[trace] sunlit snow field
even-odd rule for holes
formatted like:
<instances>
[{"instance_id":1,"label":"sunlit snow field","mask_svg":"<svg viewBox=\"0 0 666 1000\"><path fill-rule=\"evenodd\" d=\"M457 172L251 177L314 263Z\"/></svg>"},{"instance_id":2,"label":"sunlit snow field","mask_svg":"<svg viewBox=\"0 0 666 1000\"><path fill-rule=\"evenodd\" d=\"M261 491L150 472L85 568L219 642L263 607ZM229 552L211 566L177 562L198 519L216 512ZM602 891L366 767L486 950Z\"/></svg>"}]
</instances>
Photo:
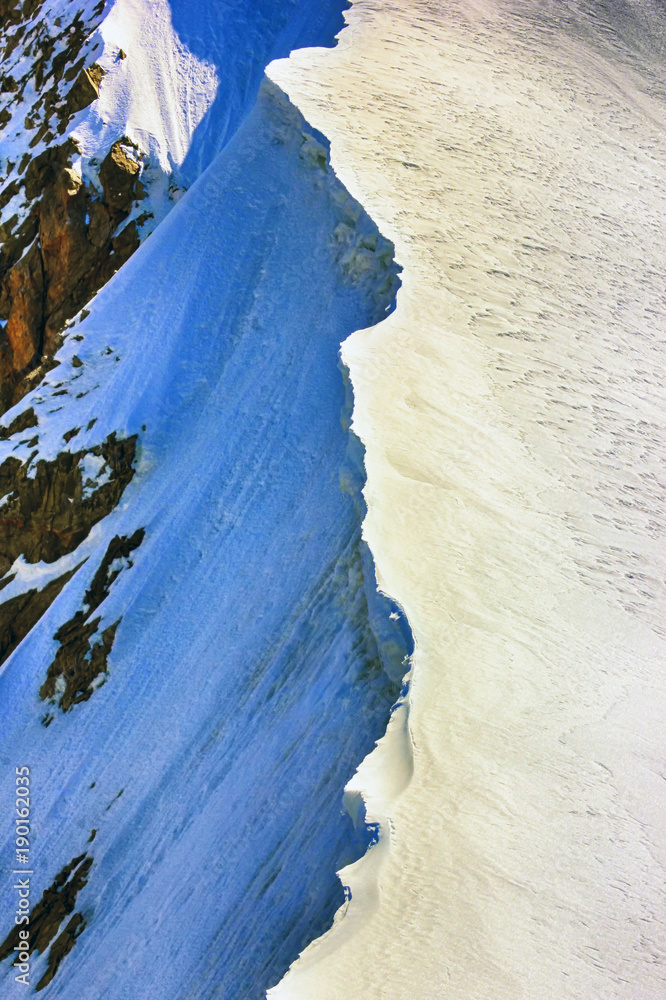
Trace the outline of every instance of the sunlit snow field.
<instances>
[{"instance_id":1,"label":"sunlit snow field","mask_svg":"<svg viewBox=\"0 0 666 1000\"><path fill-rule=\"evenodd\" d=\"M405 271L396 312L377 328L354 334L342 349L357 393L354 424L367 446L369 515L364 526L384 586L406 609L416 640L409 738L394 730L359 772L374 817L385 820L386 837L344 877L355 893L344 918L298 962L271 1000L402 1000L556 998L657 1000L666 993L664 906L666 848L664 574L664 91L665 10L655 3L356 0L336 51L302 51L268 68L271 76L332 143L332 162L339 176L392 240ZM385 781L394 761L413 749L414 777L400 794Z\"/></svg>"}]
</instances>

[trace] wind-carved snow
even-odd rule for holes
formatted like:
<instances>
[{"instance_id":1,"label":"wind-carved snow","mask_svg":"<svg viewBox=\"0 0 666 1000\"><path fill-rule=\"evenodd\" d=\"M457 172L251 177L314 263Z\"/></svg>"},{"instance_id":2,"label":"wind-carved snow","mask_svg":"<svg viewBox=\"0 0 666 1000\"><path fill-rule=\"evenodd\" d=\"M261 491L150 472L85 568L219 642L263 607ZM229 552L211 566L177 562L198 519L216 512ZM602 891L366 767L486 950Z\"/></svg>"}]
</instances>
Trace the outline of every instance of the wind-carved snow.
<instances>
[{"instance_id":1,"label":"wind-carved snow","mask_svg":"<svg viewBox=\"0 0 666 1000\"><path fill-rule=\"evenodd\" d=\"M28 761L36 788L32 811L37 895L71 859L88 850L94 861L76 904L87 924L48 990L53 997L96 999L214 997L261 999L312 937L326 930L346 896L336 871L363 853L377 832L365 826L363 804L350 793L343 813L344 785L384 731L409 666L410 634L399 608L378 594L370 553L361 538L363 449L349 429L352 394L339 358L340 343L351 331L377 322L391 310L399 282L391 245L330 171L326 139L311 129L275 86L266 82L249 118L148 240L93 301L88 317L72 325L54 371L22 403L37 414L38 458L88 450L114 431L121 437L138 433L136 473L115 511L97 525L76 553L87 560L1 670L0 697L6 707L0 759ZM120 621L104 674L95 679L90 699L62 713L55 702L46 718L38 693L58 649L53 634L78 612L111 539L141 530L146 534L110 584L93 640ZM14 994L12 969L1 967L0 996ZM84 472L98 484L104 466L84 459ZM2 887L2 913L11 912L12 887ZM32 957L35 981L44 972L45 956ZM13 857L13 842L4 841L3 864Z\"/></svg>"},{"instance_id":2,"label":"wind-carved snow","mask_svg":"<svg viewBox=\"0 0 666 1000\"><path fill-rule=\"evenodd\" d=\"M356 0L336 51L296 53L267 71L314 124L331 138L334 170L391 239L405 271L396 311L376 329L355 333L343 348L355 391L354 426L366 445L368 515L364 527L382 587L405 607L416 641L410 698L411 780L392 789L386 778L410 745L402 730L391 731L354 780L366 797L369 818L389 817L391 835L343 875L354 896L333 930L310 947L271 996L277 1000L433 1000L445 997L514 1000L661 997L666 990L664 716L664 392L664 172L663 5L648 1L626 3L399 0Z\"/></svg>"}]
</instances>

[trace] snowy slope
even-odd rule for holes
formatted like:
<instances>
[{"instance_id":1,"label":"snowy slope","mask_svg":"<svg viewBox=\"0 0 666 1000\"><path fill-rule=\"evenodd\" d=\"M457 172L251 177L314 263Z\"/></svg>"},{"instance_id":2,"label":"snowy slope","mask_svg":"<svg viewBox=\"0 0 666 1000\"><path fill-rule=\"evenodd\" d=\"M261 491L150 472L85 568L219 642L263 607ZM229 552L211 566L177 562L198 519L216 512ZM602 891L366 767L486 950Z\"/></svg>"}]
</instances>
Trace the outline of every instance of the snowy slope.
<instances>
[{"instance_id":1,"label":"snowy slope","mask_svg":"<svg viewBox=\"0 0 666 1000\"><path fill-rule=\"evenodd\" d=\"M353 887L353 903L333 931L310 949L271 997L282 1000L487 1000L562 998L656 1000L666 993L664 717L664 322L664 5L648 2L513 3L508 0L457 0L443 4L357 0L336 51L296 54L268 72L332 143L334 169L393 241L405 270L396 312L377 328L353 335L343 348L356 393L354 425L367 446L367 534L384 588L404 606L416 639L410 713L414 776L399 798L380 784L392 757L409 747L398 733L360 769L372 816L390 816L391 839L343 876Z\"/></svg>"},{"instance_id":2,"label":"snowy slope","mask_svg":"<svg viewBox=\"0 0 666 1000\"><path fill-rule=\"evenodd\" d=\"M27 762L33 771L33 901L75 858L73 923L49 994L69 1000L204 998L299 1000L656 999L664 995L664 775L663 488L664 165L663 8L650 0L542 2L502 0L356 0L336 49L307 49L272 65L262 86L264 66L300 46L329 46L342 24L340 3L117 0L106 8L89 52L106 71L96 100L70 126L83 148L77 168L96 185L99 159L119 136L128 135L144 152L154 232L71 327L54 371L2 421L23 417L0 453L24 459L36 484L46 463L76 454L89 503L112 485L114 471L98 452L111 435L136 445L136 472L113 510L54 562L16 558L1 595L6 604L72 576L38 623L0 666L2 770ZM53 673L77 628L93 630L84 665L108 659L67 712L67 677ZM398 608L376 593L373 554L382 588L405 608L416 639L411 686L390 715L409 663L410 633ZM0 895L8 933L17 897L7 881ZM34 986L54 954L47 945L31 961ZM7 961L0 964L0 998L18 989ZM14 862L13 837L0 848L5 870ZM11 816L12 790L3 782L0 805ZM392 248L404 269L400 294Z\"/></svg>"},{"instance_id":3,"label":"snowy slope","mask_svg":"<svg viewBox=\"0 0 666 1000\"><path fill-rule=\"evenodd\" d=\"M182 1000L186 997L261 998L310 940L326 928L346 896L335 870L359 856L376 834L353 795L343 815L343 787L384 730L408 668L410 633L399 610L377 593L372 561L361 539L363 449L349 430L352 395L339 359L339 344L355 329L377 323L391 310L399 282L392 247L339 183L328 165L326 144L272 83L261 84L261 59L286 52L301 37L320 42L340 18L323 5L316 11L256 4L227 39L224 16L215 22L209 9L173 6L173 33L164 32L152 94L140 108L129 82L100 96L100 122L116 94L134 94L117 116L155 142L149 153L167 160L192 187L69 329L55 369L4 418L5 427L32 408L39 423L0 444L0 460L19 457L38 483L40 464L79 453L85 495L93 496L111 476L104 460L90 451L110 437L136 441L136 472L113 512L95 524L79 546L52 562L17 559L2 599L12 600L79 567L45 614L0 668L0 699L4 710L0 759L8 773L26 762L31 770L33 903L68 864L86 853L93 862L74 903L81 923L48 991L52 997ZM83 699L65 710L66 676L57 677L44 702L46 670L64 650L66 630L82 618L93 623L87 662L112 638L108 660ZM121 3L108 46L124 44L138 18L164 17L164 6ZM184 123L181 100L189 66L197 112ZM0 909L9 933L16 892L3 882ZM7 961L0 966L0 997L14 996L13 970ZM47 963L46 949L32 957L31 984L38 983ZM3 869L14 864L14 839L7 834L2 845ZM107 593L94 599L108 552ZM1 792L5 814L13 808L12 789L4 782ZM183 59L174 68L163 54L170 45ZM113 556L115 539L132 541L124 555ZM246 31L249 42L249 61L235 44ZM95 110L85 118L93 137Z\"/></svg>"}]
</instances>

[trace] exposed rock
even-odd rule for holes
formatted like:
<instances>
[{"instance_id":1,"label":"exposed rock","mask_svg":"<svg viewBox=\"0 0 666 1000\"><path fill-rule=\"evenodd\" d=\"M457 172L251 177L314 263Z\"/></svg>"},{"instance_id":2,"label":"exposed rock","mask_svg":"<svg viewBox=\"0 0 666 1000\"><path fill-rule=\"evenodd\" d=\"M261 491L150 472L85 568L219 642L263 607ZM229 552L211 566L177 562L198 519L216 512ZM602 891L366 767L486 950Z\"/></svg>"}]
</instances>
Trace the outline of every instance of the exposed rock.
<instances>
[{"instance_id":1,"label":"exposed rock","mask_svg":"<svg viewBox=\"0 0 666 1000\"><path fill-rule=\"evenodd\" d=\"M21 412L7 427L0 427L0 440L6 440L18 433L38 425L38 419L33 408L31 407Z\"/></svg>"},{"instance_id":2,"label":"exposed rock","mask_svg":"<svg viewBox=\"0 0 666 1000\"><path fill-rule=\"evenodd\" d=\"M34 0L28 0L22 4L20 0L0 0L0 28L4 31L13 24L17 23L22 19L31 16L40 4Z\"/></svg>"},{"instance_id":3,"label":"exposed rock","mask_svg":"<svg viewBox=\"0 0 666 1000\"><path fill-rule=\"evenodd\" d=\"M5 186L5 187L0 195L0 208L4 208L20 191L21 186L19 180L14 180ZM7 123L3 122L0 118L0 127Z\"/></svg>"},{"instance_id":4,"label":"exposed rock","mask_svg":"<svg viewBox=\"0 0 666 1000\"><path fill-rule=\"evenodd\" d=\"M78 566L54 580L41 590L33 589L19 595L0 605L0 664L5 661L51 605L66 584L81 566Z\"/></svg>"},{"instance_id":5,"label":"exposed rock","mask_svg":"<svg viewBox=\"0 0 666 1000\"><path fill-rule=\"evenodd\" d=\"M93 643L92 638L97 631L101 615L90 621L91 615L105 600L113 583L121 572L132 565L129 555L142 543L145 533L143 529L139 529L130 537L115 536L111 541L100 566L84 598L84 604L88 610L80 610L55 633L54 637L60 644L55 659L48 669L46 679L40 690L40 698L53 699L60 693L60 706L65 713L74 705L90 698L93 692L93 682L106 671L108 655L112 647L119 621L114 623L102 632L100 640Z\"/></svg>"},{"instance_id":6,"label":"exposed rock","mask_svg":"<svg viewBox=\"0 0 666 1000\"><path fill-rule=\"evenodd\" d=\"M25 178L25 194L27 199L33 199L42 193L55 167L68 165L73 155L80 151L76 140L71 138L60 145L48 147L40 154L31 159L27 167Z\"/></svg>"},{"instance_id":7,"label":"exposed rock","mask_svg":"<svg viewBox=\"0 0 666 1000\"><path fill-rule=\"evenodd\" d=\"M79 912L72 916L65 929L56 940L49 951L47 970L37 984L35 990L40 991L52 981L62 961L72 950L76 940L85 928L86 920Z\"/></svg>"},{"instance_id":8,"label":"exposed rock","mask_svg":"<svg viewBox=\"0 0 666 1000\"><path fill-rule=\"evenodd\" d=\"M7 223L0 227L0 279L5 275L9 269L18 262L25 250L36 237L38 229L38 210L35 206L21 224L17 225L17 216L13 216ZM4 305L2 299L4 292L2 285L0 285L0 308L4 316L7 312L8 305Z\"/></svg>"},{"instance_id":9,"label":"exposed rock","mask_svg":"<svg viewBox=\"0 0 666 1000\"><path fill-rule=\"evenodd\" d=\"M66 6L55 20L37 16L42 0L0 0L0 50L3 56L3 74L0 78L0 128L28 133L29 143L19 163L7 162L5 176L0 179L0 210L11 204L11 217L0 222L0 319L9 321L0 325L0 413L16 403L25 393L25 380L34 386L39 379L32 374L53 356L67 322L89 301L140 244L137 224L118 231L136 199L141 196L140 165L127 139L116 144L106 163L108 201L71 170L72 158L81 151L73 137L58 145L56 137L64 134L71 118L97 98L105 70L91 60L94 49L94 33L104 10L103 0L91 11L77 10L75 5Z\"/></svg>"},{"instance_id":10,"label":"exposed rock","mask_svg":"<svg viewBox=\"0 0 666 1000\"><path fill-rule=\"evenodd\" d=\"M88 615L98 608L106 598L112 585L124 568L130 568L133 564L129 557L141 544L145 536L145 529L141 528L134 532L132 536L115 536L110 542L105 555L84 597L84 602L89 608Z\"/></svg>"},{"instance_id":11,"label":"exposed rock","mask_svg":"<svg viewBox=\"0 0 666 1000\"><path fill-rule=\"evenodd\" d=\"M126 138L114 143L100 168L99 176L104 190L104 201L114 210L129 213L132 203L137 199L136 185L140 172L140 165L129 151L133 146Z\"/></svg>"},{"instance_id":12,"label":"exposed rock","mask_svg":"<svg viewBox=\"0 0 666 1000\"><path fill-rule=\"evenodd\" d=\"M52 346L54 335L62 329L64 322L78 311L76 289L88 271L95 266L96 248L88 241L86 219L88 196L79 174L67 167L60 167L44 192L39 211L39 237L46 285L43 305L44 347L47 353ZM63 311L64 304L74 296L74 300ZM85 301L95 293L86 291ZM53 321L54 313L60 318Z\"/></svg>"},{"instance_id":13,"label":"exposed rock","mask_svg":"<svg viewBox=\"0 0 666 1000\"><path fill-rule=\"evenodd\" d=\"M91 527L114 508L134 473L133 464L137 436L119 440L112 433L101 446L75 453L63 452L52 461L41 460L37 462L34 478L28 477L28 466L11 455L0 466L0 496L9 496L0 509L0 574L4 575L21 553L30 564L42 560L49 563L74 550L88 534ZM80 463L86 455L102 457L108 470L108 480L86 495Z\"/></svg>"},{"instance_id":14,"label":"exposed rock","mask_svg":"<svg viewBox=\"0 0 666 1000\"><path fill-rule=\"evenodd\" d=\"M35 241L26 255L10 270L7 281L5 296L10 301L10 307L6 330L6 334L11 352L11 362L14 372L21 372L41 354L44 326L44 274L39 246Z\"/></svg>"},{"instance_id":15,"label":"exposed rock","mask_svg":"<svg viewBox=\"0 0 666 1000\"><path fill-rule=\"evenodd\" d=\"M89 68L83 69L67 95L66 102L66 111L70 117L89 106L99 95L100 84L105 72L98 64L94 64Z\"/></svg>"},{"instance_id":16,"label":"exposed rock","mask_svg":"<svg viewBox=\"0 0 666 1000\"><path fill-rule=\"evenodd\" d=\"M5 410L22 396L19 385L38 364L53 356L59 345L59 336L67 324L132 254L140 244L138 227L134 221L117 232L137 197L141 164L127 152L127 143L123 140L113 146L101 168L106 200L102 200L66 162L76 148L71 142L49 149L31 162L26 175L26 187L31 193L44 191L35 216L37 235L35 240L33 223L21 233L21 241L4 253L8 269L0 285L0 318L7 318L7 325L0 338L0 402ZM12 263L25 238L32 233L34 242L22 258Z\"/></svg>"},{"instance_id":17,"label":"exposed rock","mask_svg":"<svg viewBox=\"0 0 666 1000\"><path fill-rule=\"evenodd\" d=\"M93 692L93 681L106 672L108 655L112 648L120 619L103 631L99 641L92 643L91 638L96 632L101 618L98 617L88 624L69 622L53 636L62 643L55 660L49 669L46 680L40 689L40 696L43 700L60 698L59 703L64 713L69 711L74 705L89 699ZM64 690L58 692L57 683L60 677L64 682Z\"/></svg>"},{"instance_id":18,"label":"exposed rock","mask_svg":"<svg viewBox=\"0 0 666 1000\"><path fill-rule=\"evenodd\" d=\"M4 383L0 382L0 406L2 410L6 410L15 405L27 394L41 382L47 373L57 367L60 363L52 358L46 357L35 367L15 378ZM56 351L60 345L56 344Z\"/></svg>"},{"instance_id":19,"label":"exposed rock","mask_svg":"<svg viewBox=\"0 0 666 1000\"><path fill-rule=\"evenodd\" d=\"M34 906L30 914L29 929L30 927L29 948L30 955L35 951L43 954L57 933L62 922L74 909L78 893L87 883L88 874L93 863L93 858L83 854L74 859L58 874L49 888L45 890L39 903ZM15 946L19 943L19 926L14 926L0 947L0 962L13 955Z\"/></svg>"}]
</instances>

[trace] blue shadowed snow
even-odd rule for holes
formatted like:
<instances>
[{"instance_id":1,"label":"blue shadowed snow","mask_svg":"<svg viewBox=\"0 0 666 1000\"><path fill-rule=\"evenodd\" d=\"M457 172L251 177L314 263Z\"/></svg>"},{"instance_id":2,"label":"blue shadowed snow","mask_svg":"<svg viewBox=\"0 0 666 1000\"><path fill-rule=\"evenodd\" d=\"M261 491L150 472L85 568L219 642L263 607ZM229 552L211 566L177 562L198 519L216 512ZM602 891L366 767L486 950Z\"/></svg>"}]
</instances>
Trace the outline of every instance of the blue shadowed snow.
<instances>
[{"instance_id":1,"label":"blue shadowed snow","mask_svg":"<svg viewBox=\"0 0 666 1000\"><path fill-rule=\"evenodd\" d=\"M75 327L60 354L62 365L25 401L39 414L40 454L46 458L63 449L62 433L98 420L66 446L74 451L103 440L110 431L139 434L138 472L117 508L57 570L91 556L0 673L0 700L5 707L0 753L2 766L28 763L33 779L35 897L68 861L89 848L95 864L76 904L88 924L49 988L49 997L83 1000L259 999L303 948L328 925L345 896L334 871L360 854L370 837L341 814L342 787L382 734L406 668L410 632L391 604L377 595L370 557L361 542L363 449L348 430L351 398L339 365L339 344L351 331L378 321L392 305L398 282L389 244L334 178L319 140L276 88L266 83L249 118L211 166L94 302L89 318ZM101 606L102 629L122 616L104 686L44 729L38 691L57 647L52 634L76 611L111 538L145 528L147 536ZM13 973L6 962L0 969L0 998L14 996ZM1 913L13 913L13 889L4 882ZM11 869L13 840L2 847L2 865ZM10 814L10 790L4 785L0 805ZM43 956L32 964L35 983L45 967ZM70 367L75 353L84 367Z\"/></svg>"},{"instance_id":2,"label":"blue shadowed snow","mask_svg":"<svg viewBox=\"0 0 666 1000\"><path fill-rule=\"evenodd\" d=\"M294 48L334 45L336 36L344 27L343 11L350 7L348 0L257 0L250 4L245 0L227 0L213 4L208 0L171 0L173 26L180 39L189 52L203 61L215 65L219 81L216 99L195 133L186 160L177 170L178 182L189 186L202 172L235 132L255 101L266 67L272 60L288 56Z\"/></svg>"}]
</instances>

